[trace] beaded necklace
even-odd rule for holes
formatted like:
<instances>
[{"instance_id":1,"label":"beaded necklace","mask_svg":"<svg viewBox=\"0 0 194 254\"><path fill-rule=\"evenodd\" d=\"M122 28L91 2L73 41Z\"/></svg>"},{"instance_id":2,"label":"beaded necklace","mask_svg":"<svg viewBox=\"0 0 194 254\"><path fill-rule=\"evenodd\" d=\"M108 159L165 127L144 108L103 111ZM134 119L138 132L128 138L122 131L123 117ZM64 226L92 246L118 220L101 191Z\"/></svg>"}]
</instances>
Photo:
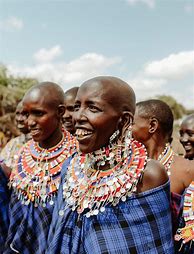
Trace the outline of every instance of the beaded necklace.
<instances>
[{"instance_id":1,"label":"beaded necklace","mask_svg":"<svg viewBox=\"0 0 194 254\"><path fill-rule=\"evenodd\" d=\"M170 174L170 170L172 162L173 164L174 153L172 149L170 144L168 142L165 146L165 147L162 153L159 155L158 160L165 168L168 174L169 176Z\"/></svg>"},{"instance_id":2,"label":"beaded necklace","mask_svg":"<svg viewBox=\"0 0 194 254\"><path fill-rule=\"evenodd\" d=\"M191 241L191 245L194 240L194 181L192 181L192 182L188 188L187 189L184 198L183 217L185 222L185 226L184 228L180 228L177 230L177 234L175 236L175 240L178 241L182 239L184 244L190 241Z\"/></svg>"},{"instance_id":3,"label":"beaded necklace","mask_svg":"<svg viewBox=\"0 0 194 254\"><path fill-rule=\"evenodd\" d=\"M144 146L137 141L133 140L128 147L114 145L99 150L94 153L88 154L78 154L72 159L67 171L67 174L63 186L63 196L66 202L65 209L60 211L60 215L64 215L64 210L69 206L73 211L77 209L78 215L86 211L86 217L89 217L105 211L105 207L109 204L115 206L121 201L125 202L128 196L129 196L136 192L137 183L138 183L141 177L147 161L147 154ZM101 166L108 165L110 169L103 170L99 170L99 162Z\"/></svg>"},{"instance_id":4,"label":"beaded necklace","mask_svg":"<svg viewBox=\"0 0 194 254\"><path fill-rule=\"evenodd\" d=\"M48 201L52 206L54 202L53 200L55 196L59 186L60 180L60 174L62 166L66 158L68 157L76 151L76 146L77 144L75 138L67 131L63 130L62 134L63 134L62 140L55 146L51 148L47 149L42 148L35 142L31 140L24 145L21 149L17 159L16 164L10 178L10 187L12 186L14 190L23 204L28 205L31 201L36 208L39 205L45 206Z\"/></svg>"}]
</instances>

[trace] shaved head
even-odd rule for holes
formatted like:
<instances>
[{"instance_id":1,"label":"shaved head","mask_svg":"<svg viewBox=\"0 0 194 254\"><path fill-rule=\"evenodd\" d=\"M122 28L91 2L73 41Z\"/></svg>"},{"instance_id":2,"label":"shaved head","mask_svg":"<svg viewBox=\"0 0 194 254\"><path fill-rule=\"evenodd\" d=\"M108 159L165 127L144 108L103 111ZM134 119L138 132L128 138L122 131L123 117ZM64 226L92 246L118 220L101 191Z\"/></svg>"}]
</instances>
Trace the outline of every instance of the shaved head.
<instances>
[{"instance_id":1,"label":"shaved head","mask_svg":"<svg viewBox=\"0 0 194 254\"><path fill-rule=\"evenodd\" d=\"M193 130L194 128L194 113L192 114L191 114L185 117L182 122L182 125L186 123L192 125L193 125Z\"/></svg>"},{"instance_id":2,"label":"shaved head","mask_svg":"<svg viewBox=\"0 0 194 254\"><path fill-rule=\"evenodd\" d=\"M28 100L28 98L36 100L38 98L40 98L47 102L47 105L56 107L59 105L64 103L64 92L62 88L58 85L56 83L50 82L42 82L30 88L24 96L23 101Z\"/></svg>"},{"instance_id":3,"label":"shaved head","mask_svg":"<svg viewBox=\"0 0 194 254\"><path fill-rule=\"evenodd\" d=\"M150 119L154 117L158 120L160 127L160 129L163 134L171 139L172 134L173 130L173 123L174 119L172 111L170 107L164 102L160 100L156 99L149 99L151 100L142 101L137 103L136 106L136 111L137 115L141 117L146 119Z\"/></svg>"},{"instance_id":4,"label":"shaved head","mask_svg":"<svg viewBox=\"0 0 194 254\"><path fill-rule=\"evenodd\" d=\"M72 88L68 89L70 90L65 91L64 96L65 94L65 98L70 95L73 97L76 97L76 95L78 91L79 87L74 87Z\"/></svg>"},{"instance_id":5,"label":"shaved head","mask_svg":"<svg viewBox=\"0 0 194 254\"><path fill-rule=\"evenodd\" d=\"M118 111L118 112L129 111L134 115L135 111L135 105L136 101L135 94L132 88L124 81L118 78L110 76L99 76L86 81L81 85L81 89L85 89L83 88L89 86L102 91L102 98L105 100L114 107L114 109ZM79 94L79 89L78 92Z\"/></svg>"}]
</instances>

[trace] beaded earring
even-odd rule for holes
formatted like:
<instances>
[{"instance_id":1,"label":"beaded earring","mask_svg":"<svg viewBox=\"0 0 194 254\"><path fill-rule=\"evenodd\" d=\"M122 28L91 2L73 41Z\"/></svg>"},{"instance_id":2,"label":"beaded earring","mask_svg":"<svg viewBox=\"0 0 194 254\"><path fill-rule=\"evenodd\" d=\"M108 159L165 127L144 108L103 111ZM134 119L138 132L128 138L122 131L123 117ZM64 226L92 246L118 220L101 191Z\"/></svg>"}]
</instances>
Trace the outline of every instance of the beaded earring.
<instances>
[{"instance_id":1,"label":"beaded earring","mask_svg":"<svg viewBox=\"0 0 194 254\"><path fill-rule=\"evenodd\" d=\"M125 149L127 149L131 143L132 137L132 125L130 125L126 131L125 134L124 142L125 146Z\"/></svg>"},{"instance_id":2,"label":"beaded earring","mask_svg":"<svg viewBox=\"0 0 194 254\"><path fill-rule=\"evenodd\" d=\"M111 136L109 139L110 144L113 144L118 136L120 132L119 130L116 130Z\"/></svg>"}]
</instances>

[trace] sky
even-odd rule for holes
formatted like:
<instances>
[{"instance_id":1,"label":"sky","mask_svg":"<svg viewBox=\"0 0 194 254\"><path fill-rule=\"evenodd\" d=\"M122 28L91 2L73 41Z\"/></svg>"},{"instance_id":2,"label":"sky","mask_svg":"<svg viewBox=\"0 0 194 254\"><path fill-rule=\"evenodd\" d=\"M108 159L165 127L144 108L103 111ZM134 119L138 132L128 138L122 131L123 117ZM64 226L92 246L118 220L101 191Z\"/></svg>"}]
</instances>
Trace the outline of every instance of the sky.
<instances>
[{"instance_id":1,"label":"sky","mask_svg":"<svg viewBox=\"0 0 194 254\"><path fill-rule=\"evenodd\" d=\"M10 75L36 78L40 81L53 81L62 86L65 91L74 86L79 86L85 81L96 76L106 75L119 77L130 84L134 90L138 101L161 95L170 95L187 108L194 108L194 0L0 0L0 63L5 65Z\"/></svg>"}]
</instances>

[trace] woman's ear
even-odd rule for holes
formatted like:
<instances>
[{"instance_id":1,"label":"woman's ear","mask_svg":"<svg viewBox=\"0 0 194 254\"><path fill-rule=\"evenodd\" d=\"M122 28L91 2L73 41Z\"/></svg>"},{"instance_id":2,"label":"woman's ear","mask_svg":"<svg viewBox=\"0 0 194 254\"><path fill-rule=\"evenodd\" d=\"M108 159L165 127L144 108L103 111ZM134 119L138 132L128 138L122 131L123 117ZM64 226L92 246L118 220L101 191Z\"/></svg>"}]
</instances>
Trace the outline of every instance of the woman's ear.
<instances>
[{"instance_id":1,"label":"woman's ear","mask_svg":"<svg viewBox=\"0 0 194 254\"><path fill-rule=\"evenodd\" d=\"M124 134L129 127L132 126L133 122L133 115L132 113L128 111L124 111L122 115L119 120L118 127L118 128L122 134L123 136Z\"/></svg>"},{"instance_id":2,"label":"woman's ear","mask_svg":"<svg viewBox=\"0 0 194 254\"><path fill-rule=\"evenodd\" d=\"M149 133L152 134L155 132L156 132L157 128L158 130L159 123L157 119L158 118L152 117L149 121Z\"/></svg>"},{"instance_id":3,"label":"woman's ear","mask_svg":"<svg viewBox=\"0 0 194 254\"><path fill-rule=\"evenodd\" d=\"M60 118L62 118L65 112L65 106L62 104L61 103L58 107L58 114Z\"/></svg>"}]
</instances>

